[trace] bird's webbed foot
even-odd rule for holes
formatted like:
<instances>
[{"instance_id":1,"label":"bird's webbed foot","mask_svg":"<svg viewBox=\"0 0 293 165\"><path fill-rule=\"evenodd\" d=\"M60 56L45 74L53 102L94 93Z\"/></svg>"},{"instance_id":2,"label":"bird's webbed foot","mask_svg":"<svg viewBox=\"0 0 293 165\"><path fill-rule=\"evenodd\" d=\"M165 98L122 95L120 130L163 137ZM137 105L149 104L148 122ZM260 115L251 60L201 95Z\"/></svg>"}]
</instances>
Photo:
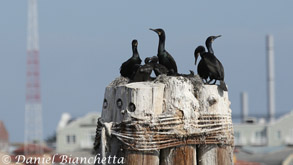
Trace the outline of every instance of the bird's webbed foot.
<instances>
[{"instance_id":1,"label":"bird's webbed foot","mask_svg":"<svg viewBox=\"0 0 293 165\"><path fill-rule=\"evenodd\" d=\"M209 84L210 84L212 80L211 78L208 82L206 79L208 85Z\"/></svg>"},{"instance_id":2,"label":"bird's webbed foot","mask_svg":"<svg viewBox=\"0 0 293 165\"><path fill-rule=\"evenodd\" d=\"M213 83L211 84L215 85L217 80L215 79Z\"/></svg>"},{"instance_id":3,"label":"bird's webbed foot","mask_svg":"<svg viewBox=\"0 0 293 165\"><path fill-rule=\"evenodd\" d=\"M207 79L202 79L202 80L204 84L208 84Z\"/></svg>"}]
</instances>

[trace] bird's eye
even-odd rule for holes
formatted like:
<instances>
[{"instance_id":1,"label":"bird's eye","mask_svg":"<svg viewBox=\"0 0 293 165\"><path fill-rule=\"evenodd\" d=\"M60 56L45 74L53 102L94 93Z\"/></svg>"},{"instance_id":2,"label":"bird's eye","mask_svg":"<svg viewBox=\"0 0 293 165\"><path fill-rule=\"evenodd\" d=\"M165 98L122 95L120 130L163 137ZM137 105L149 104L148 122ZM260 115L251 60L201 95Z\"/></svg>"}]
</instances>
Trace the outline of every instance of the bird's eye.
<instances>
[{"instance_id":1,"label":"bird's eye","mask_svg":"<svg viewBox=\"0 0 293 165\"><path fill-rule=\"evenodd\" d=\"M158 35L161 35L161 32L158 32Z\"/></svg>"}]
</instances>

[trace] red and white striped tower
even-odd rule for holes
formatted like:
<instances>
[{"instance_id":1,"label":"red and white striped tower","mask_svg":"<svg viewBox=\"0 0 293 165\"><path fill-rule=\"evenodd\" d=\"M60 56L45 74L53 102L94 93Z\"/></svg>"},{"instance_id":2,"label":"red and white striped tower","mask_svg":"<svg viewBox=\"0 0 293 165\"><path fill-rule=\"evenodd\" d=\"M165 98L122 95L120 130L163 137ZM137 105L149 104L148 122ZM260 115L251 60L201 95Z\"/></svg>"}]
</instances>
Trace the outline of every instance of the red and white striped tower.
<instances>
[{"instance_id":1,"label":"red and white striped tower","mask_svg":"<svg viewBox=\"0 0 293 165\"><path fill-rule=\"evenodd\" d=\"M27 66L26 79L27 77L26 84L26 93L25 116L25 147L25 154L43 154L42 147L41 147L43 142L42 131L42 105L41 101L40 80L40 74L39 51L39 42L38 29L37 4L37 0L28 0L28 16L27 53Z\"/></svg>"}]
</instances>

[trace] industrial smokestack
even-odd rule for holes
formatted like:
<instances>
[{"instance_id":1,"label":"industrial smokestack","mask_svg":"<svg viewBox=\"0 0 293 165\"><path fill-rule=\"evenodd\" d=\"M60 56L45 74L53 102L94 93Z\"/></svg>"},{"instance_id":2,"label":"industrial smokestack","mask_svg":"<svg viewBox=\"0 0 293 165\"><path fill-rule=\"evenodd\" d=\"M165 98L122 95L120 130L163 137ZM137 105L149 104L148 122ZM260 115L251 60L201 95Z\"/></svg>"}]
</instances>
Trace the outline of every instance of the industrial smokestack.
<instances>
[{"instance_id":1,"label":"industrial smokestack","mask_svg":"<svg viewBox=\"0 0 293 165\"><path fill-rule=\"evenodd\" d=\"M241 95L241 106L242 112L241 116L242 118L242 122L245 123L248 116L248 97L246 92L242 92Z\"/></svg>"},{"instance_id":2,"label":"industrial smokestack","mask_svg":"<svg viewBox=\"0 0 293 165\"><path fill-rule=\"evenodd\" d=\"M275 90L274 88L275 84L274 67L274 50L273 46L274 46L273 40L273 36L271 35L267 35L266 39L267 51L267 77L268 101L268 113L269 121L272 122L274 121L275 109Z\"/></svg>"}]
</instances>

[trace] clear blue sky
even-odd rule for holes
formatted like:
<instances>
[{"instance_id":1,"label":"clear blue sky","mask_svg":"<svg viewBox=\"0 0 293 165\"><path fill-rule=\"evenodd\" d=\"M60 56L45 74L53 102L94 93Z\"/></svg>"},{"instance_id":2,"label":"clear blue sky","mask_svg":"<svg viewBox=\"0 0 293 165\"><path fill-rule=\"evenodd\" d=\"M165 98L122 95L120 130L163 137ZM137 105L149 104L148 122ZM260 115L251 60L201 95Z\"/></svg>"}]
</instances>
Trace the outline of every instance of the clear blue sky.
<instances>
[{"instance_id":1,"label":"clear blue sky","mask_svg":"<svg viewBox=\"0 0 293 165\"><path fill-rule=\"evenodd\" d=\"M250 113L265 115L267 111L266 98L266 80L265 35L269 33L274 35L275 40L276 92L276 107L277 113L284 113L289 111L293 108L292 96L293 90L292 85L293 77L291 64L293 60L293 21L292 1L259 0L235 1L183 1L152 0L139 2L132 0L119 1L79 0L38 0L39 22L41 73L41 82L43 106L44 137L53 134L62 113L68 112L77 117L93 111L101 111L104 89L106 85L119 75L119 67L131 54L131 39L137 39L139 43L138 49L142 58L155 55L157 51L158 37L147 29L160 27L164 28L167 36L166 43L166 48L173 56L177 62L179 72L186 73L191 69L196 71L193 54L195 47L203 43L209 35L223 35L214 42L214 50L216 55L223 63L225 70L225 80L229 87L229 96L232 103L231 107L234 114L240 114L240 91L248 91ZM0 79L0 120L3 120L10 134L10 141L15 142L21 142L24 138L25 73L26 65L27 0L2 0L0 4Z\"/></svg>"}]
</instances>

